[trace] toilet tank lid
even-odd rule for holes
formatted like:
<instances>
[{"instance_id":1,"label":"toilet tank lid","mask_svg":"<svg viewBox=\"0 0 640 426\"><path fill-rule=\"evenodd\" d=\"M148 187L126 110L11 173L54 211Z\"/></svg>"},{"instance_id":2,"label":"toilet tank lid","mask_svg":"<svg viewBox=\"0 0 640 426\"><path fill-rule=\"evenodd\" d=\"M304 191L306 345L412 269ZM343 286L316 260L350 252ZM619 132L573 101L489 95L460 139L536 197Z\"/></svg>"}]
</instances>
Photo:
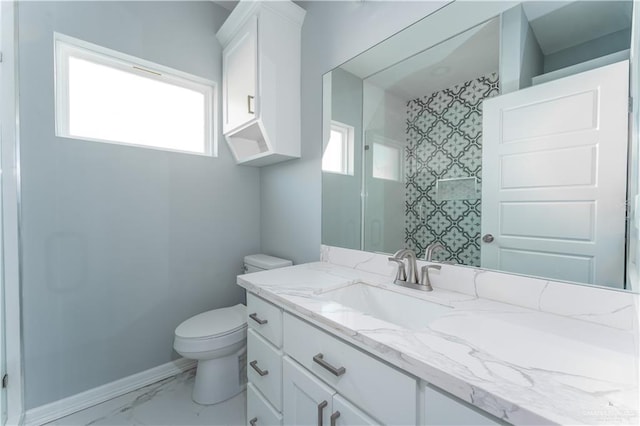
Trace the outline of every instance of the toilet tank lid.
<instances>
[{"instance_id":1,"label":"toilet tank lid","mask_svg":"<svg viewBox=\"0 0 640 426\"><path fill-rule=\"evenodd\" d=\"M246 307L241 304L233 306L211 310L194 316L181 323L175 330L175 335L182 338L201 339L228 334L238 330L246 326Z\"/></svg>"},{"instance_id":2,"label":"toilet tank lid","mask_svg":"<svg viewBox=\"0 0 640 426\"><path fill-rule=\"evenodd\" d=\"M253 255L249 255L244 257L244 264L267 270L272 269L290 266L293 264L291 260L287 260L263 254L255 254Z\"/></svg>"}]
</instances>

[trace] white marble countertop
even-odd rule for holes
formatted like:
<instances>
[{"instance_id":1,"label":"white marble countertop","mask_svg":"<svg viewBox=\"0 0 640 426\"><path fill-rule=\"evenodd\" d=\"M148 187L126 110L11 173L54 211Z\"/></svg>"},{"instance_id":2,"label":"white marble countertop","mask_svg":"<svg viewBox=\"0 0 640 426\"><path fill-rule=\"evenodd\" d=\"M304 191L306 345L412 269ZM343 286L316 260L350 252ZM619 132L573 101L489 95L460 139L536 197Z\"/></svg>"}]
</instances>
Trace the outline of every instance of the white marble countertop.
<instances>
[{"instance_id":1,"label":"white marble countertop","mask_svg":"<svg viewBox=\"0 0 640 426\"><path fill-rule=\"evenodd\" d=\"M318 262L238 276L238 284L249 291L275 303L396 366L512 424L639 424L638 363L638 333L475 297L438 288L428 293L407 289L391 284L386 276L322 262ZM388 323L319 297L323 292L359 282L363 282L452 307L450 311L431 321L426 328L415 331Z\"/></svg>"}]
</instances>

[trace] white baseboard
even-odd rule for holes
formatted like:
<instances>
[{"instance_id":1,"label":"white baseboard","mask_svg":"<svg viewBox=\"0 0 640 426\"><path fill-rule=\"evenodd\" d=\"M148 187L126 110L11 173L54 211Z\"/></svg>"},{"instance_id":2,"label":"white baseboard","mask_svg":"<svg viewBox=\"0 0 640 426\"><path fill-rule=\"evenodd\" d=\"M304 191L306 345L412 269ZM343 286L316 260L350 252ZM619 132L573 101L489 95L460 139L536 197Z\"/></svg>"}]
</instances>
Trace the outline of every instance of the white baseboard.
<instances>
[{"instance_id":1,"label":"white baseboard","mask_svg":"<svg viewBox=\"0 0 640 426\"><path fill-rule=\"evenodd\" d=\"M11 417L8 418L6 422L6 426L20 426L24 425L24 413L22 413L22 414Z\"/></svg>"},{"instance_id":2,"label":"white baseboard","mask_svg":"<svg viewBox=\"0 0 640 426\"><path fill-rule=\"evenodd\" d=\"M24 426L39 426L122 395L188 370L196 366L197 361L182 358L159 366L115 381L66 398L26 411L24 422Z\"/></svg>"}]
</instances>

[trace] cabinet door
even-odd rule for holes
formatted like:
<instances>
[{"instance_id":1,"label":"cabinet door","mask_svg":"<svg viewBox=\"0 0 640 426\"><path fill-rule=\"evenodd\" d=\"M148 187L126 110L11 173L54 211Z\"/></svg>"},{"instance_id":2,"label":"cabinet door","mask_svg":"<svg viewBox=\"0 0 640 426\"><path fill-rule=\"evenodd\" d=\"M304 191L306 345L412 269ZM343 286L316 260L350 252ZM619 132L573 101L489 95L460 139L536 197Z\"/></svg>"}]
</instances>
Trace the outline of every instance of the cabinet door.
<instances>
[{"instance_id":1,"label":"cabinet door","mask_svg":"<svg viewBox=\"0 0 640 426\"><path fill-rule=\"evenodd\" d=\"M279 412L272 407L269 403L250 382L247 386L247 424L251 426L280 426L282 423L282 418Z\"/></svg>"},{"instance_id":2,"label":"cabinet door","mask_svg":"<svg viewBox=\"0 0 640 426\"><path fill-rule=\"evenodd\" d=\"M334 391L288 357L284 357L283 364L283 415L284 425L310 425L314 426L329 425L330 416L333 411L332 399Z\"/></svg>"},{"instance_id":3,"label":"cabinet door","mask_svg":"<svg viewBox=\"0 0 640 426\"><path fill-rule=\"evenodd\" d=\"M256 117L258 105L257 92L257 69L258 65L257 54L257 17L253 16L245 25L223 52L223 114L224 118L223 126L224 134L248 122Z\"/></svg>"},{"instance_id":4,"label":"cabinet door","mask_svg":"<svg viewBox=\"0 0 640 426\"><path fill-rule=\"evenodd\" d=\"M424 388L424 405L425 409L424 414L425 420L424 424L428 426L433 426L456 425L460 426L473 425L484 426L503 425L508 424L495 417L432 386L427 384Z\"/></svg>"},{"instance_id":5,"label":"cabinet door","mask_svg":"<svg viewBox=\"0 0 640 426\"><path fill-rule=\"evenodd\" d=\"M334 423L336 426L365 425L380 425L381 423L373 419L347 401L339 395L334 395L333 400L333 409L330 416L334 418Z\"/></svg>"},{"instance_id":6,"label":"cabinet door","mask_svg":"<svg viewBox=\"0 0 640 426\"><path fill-rule=\"evenodd\" d=\"M248 363L247 375L248 379L266 398L277 410L281 410L282 404L282 385L281 381L282 375L282 353L277 350L255 332L254 330L250 329L247 334L247 355Z\"/></svg>"}]
</instances>

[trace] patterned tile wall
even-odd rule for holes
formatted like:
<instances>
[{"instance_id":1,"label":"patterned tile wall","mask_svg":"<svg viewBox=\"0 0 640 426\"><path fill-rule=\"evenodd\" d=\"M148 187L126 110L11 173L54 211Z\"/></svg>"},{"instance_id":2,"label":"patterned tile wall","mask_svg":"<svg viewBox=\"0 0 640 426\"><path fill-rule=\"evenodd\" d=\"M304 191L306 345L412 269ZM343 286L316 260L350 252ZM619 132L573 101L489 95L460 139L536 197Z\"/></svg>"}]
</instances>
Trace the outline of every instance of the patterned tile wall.
<instances>
[{"instance_id":1,"label":"patterned tile wall","mask_svg":"<svg viewBox=\"0 0 640 426\"><path fill-rule=\"evenodd\" d=\"M429 95L412 100L407 103L407 138L408 146L406 152L405 245L423 256L427 246L434 241L442 243L448 251L436 250L433 259L448 260L465 265L480 266L480 247L479 243L481 206L480 194L471 195L468 190L456 191L448 190L448 194L457 193L454 197L437 194L437 179L476 178L478 191L480 187L482 151L482 100L498 94L498 73L491 73L475 79ZM468 187L469 180L461 181Z\"/></svg>"}]
</instances>

